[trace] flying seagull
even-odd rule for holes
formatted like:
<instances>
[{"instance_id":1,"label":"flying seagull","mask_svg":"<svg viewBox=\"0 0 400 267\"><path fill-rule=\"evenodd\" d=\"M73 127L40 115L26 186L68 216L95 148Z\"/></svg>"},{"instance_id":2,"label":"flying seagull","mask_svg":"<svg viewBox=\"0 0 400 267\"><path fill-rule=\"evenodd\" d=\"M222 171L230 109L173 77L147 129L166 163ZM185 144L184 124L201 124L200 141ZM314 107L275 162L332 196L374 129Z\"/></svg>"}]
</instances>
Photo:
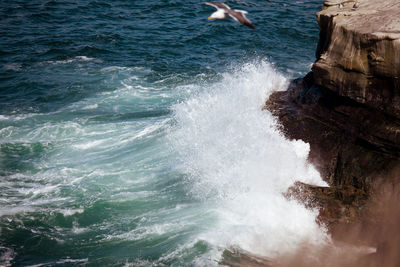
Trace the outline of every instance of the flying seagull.
<instances>
[{"instance_id":1,"label":"flying seagull","mask_svg":"<svg viewBox=\"0 0 400 267\"><path fill-rule=\"evenodd\" d=\"M227 5L223 3L213 2L204 2L204 4L215 7L217 10L208 17L208 20L217 19L224 19L230 17L240 23L252 29L255 29L254 25L246 18L245 14L249 13L247 11L239 10L233 10Z\"/></svg>"}]
</instances>

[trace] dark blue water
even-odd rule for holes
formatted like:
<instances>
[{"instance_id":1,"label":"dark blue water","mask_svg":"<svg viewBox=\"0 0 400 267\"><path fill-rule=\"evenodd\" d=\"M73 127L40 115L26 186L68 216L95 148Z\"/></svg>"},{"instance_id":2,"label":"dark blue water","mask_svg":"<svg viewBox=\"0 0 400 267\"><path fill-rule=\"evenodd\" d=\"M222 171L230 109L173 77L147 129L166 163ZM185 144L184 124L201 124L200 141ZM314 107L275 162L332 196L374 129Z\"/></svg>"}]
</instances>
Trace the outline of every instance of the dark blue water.
<instances>
[{"instance_id":1,"label":"dark blue water","mask_svg":"<svg viewBox=\"0 0 400 267\"><path fill-rule=\"evenodd\" d=\"M278 69L298 75L307 71L314 58L314 53L317 41L317 27L315 21L315 13L320 7L320 1L270 1L226 2L233 6L250 11L249 17L257 27L257 31L252 31L229 20L225 21L209 22L205 19L213 9L196 1L69 1L3 1L1 6L0 47L2 70L1 85L2 111L6 113L53 111L61 106L81 99L87 95L99 90L98 85L108 79L94 73L105 66L138 67L146 68L154 71L145 77L149 82L162 80L169 76L180 74L178 82L183 82L189 77L200 73L213 74L226 69L229 65L247 61L256 58L266 58L277 65ZM50 64L75 59L77 64ZM93 59L89 62L81 62L75 57L85 57ZM113 90L112 86L105 85L101 90Z\"/></svg>"},{"instance_id":2,"label":"dark blue water","mask_svg":"<svg viewBox=\"0 0 400 267\"><path fill-rule=\"evenodd\" d=\"M231 180L219 173L229 173L237 185L246 179L241 176L268 163L253 166L254 157L241 149L259 141L274 122L270 114L258 113L263 102L272 90L283 89L287 79L304 75L311 68L318 38L315 14L322 4L320 0L306 1L226 1L229 6L250 12L247 16L258 29L252 30L232 20L208 21L207 17L215 10L197 1L84 1L13 1L3 0L0 7L0 265L26 266L83 265L95 266L150 265L215 265L225 247L235 246L254 251L261 247L269 257L270 248L254 242L256 234L268 238L272 228L260 218L228 208L226 200L237 193L242 201L260 205L255 193L243 200L243 188L256 188L261 178L239 188L230 188ZM299 173L298 165L286 165L284 158L272 164ZM220 218L247 216L248 221L235 225ZM228 229L254 238L234 238L227 233L219 235L221 229ZM274 131L264 138L278 138L288 150L295 149ZM237 143L237 159L225 151L228 143L233 152ZM267 128L253 129L253 125L262 124L264 119ZM253 226L261 231L245 232ZM246 136L250 130L260 134ZM229 216L223 213L225 209L232 211ZM300 153L299 163L306 157ZM220 147L216 140L224 140ZM273 174L280 171L267 169Z\"/></svg>"}]
</instances>

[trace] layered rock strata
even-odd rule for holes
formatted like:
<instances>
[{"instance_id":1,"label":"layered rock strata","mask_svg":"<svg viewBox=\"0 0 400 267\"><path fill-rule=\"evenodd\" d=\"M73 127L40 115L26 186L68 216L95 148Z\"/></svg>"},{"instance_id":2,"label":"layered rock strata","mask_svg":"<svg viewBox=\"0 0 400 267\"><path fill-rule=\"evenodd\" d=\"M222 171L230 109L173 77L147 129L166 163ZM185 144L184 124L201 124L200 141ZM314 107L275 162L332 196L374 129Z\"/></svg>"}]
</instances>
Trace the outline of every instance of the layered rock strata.
<instances>
[{"instance_id":1,"label":"layered rock strata","mask_svg":"<svg viewBox=\"0 0 400 267\"><path fill-rule=\"evenodd\" d=\"M316 54L317 59L307 77L293 81L287 91L272 93L265 107L278 117L284 133L290 138L303 140L309 143L311 148L309 159L318 169L323 177L329 184L331 188L323 188L301 185L293 189L291 193L307 192L321 208L321 220L331 225L341 222L347 223L357 220L365 210L365 205L375 186L390 180L393 175L397 175L400 164L400 0L366 0L350 1L325 1L323 10L316 15L320 30L320 38Z\"/></svg>"},{"instance_id":2,"label":"layered rock strata","mask_svg":"<svg viewBox=\"0 0 400 267\"><path fill-rule=\"evenodd\" d=\"M354 2L345 0L342 8L337 5L337 1L325 1L325 9L317 14L317 18L320 30L320 37L316 53L317 59L312 69L315 75L315 83L335 92L340 95L350 98L358 102L400 118L400 1L396 0L358 0L358 8L353 8Z\"/></svg>"}]
</instances>

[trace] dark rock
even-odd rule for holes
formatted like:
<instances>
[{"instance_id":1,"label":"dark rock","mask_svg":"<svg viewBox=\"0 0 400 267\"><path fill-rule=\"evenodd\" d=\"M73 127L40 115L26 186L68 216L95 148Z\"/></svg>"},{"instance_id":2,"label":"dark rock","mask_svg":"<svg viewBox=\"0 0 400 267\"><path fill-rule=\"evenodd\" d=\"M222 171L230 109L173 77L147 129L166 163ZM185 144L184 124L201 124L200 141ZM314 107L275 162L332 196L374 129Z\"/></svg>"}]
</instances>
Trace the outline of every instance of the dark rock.
<instances>
[{"instance_id":1,"label":"dark rock","mask_svg":"<svg viewBox=\"0 0 400 267\"><path fill-rule=\"evenodd\" d=\"M304 78L293 80L286 91L278 91L273 93L266 102L265 108L277 117L283 134L290 139L300 139L310 144L309 160L319 171L330 187L322 187L297 183L286 193L286 197L298 199L310 208L319 208L318 222L327 225L334 239L362 246L370 246L377 247L377 251L361 257L348 266L399 266L400 237L397 233L400 221L400 118L400 2L396 0L377 1L373 0L326 0L322 11L317 14L320 31L320 37L316 53L317 59L310 72Z\"/></svg>"},{"instance_id":2,"label":"dark rock","mask_svg":"<svg viewBox=\"0 0 400 267\"><path fill-rule=\"evenodd\" d=\"M309 161L313 163L320 172L323 178L332 187L328 188L309 187L306 191L315 195L310 199L321 206L320 218L329 224L354 221L358 218L363 206L366 202L374 183L383 181L391 170L400 163L400 140L397 134L400 129L400 120L349 98L339 95L314 83L313 73L308 73L304 79L293 80L287 91L280 91L272 94L266 104L266 108L279 118L283 133L290 139L301 139L310 144Z\"/></svg>"},{"instance_id":3,"label":"dark rock","mask_svg":"<svg viewBox=\"0 0 400 267\"><path fill-rule=\"evenodd\" d=\"M331 225L341 222L351 222L358 219L375 185L390 181L389 173L399 165L400 161L400 19L400 2L394 0L376 1L372 0L346 1L331 1L325 1L323 10L317 14L320 31L320 37L316 53L317 59L313 66L312 71L303 78L292 81L287 91L276 92L271 95L265 107L278 117L283 132L289 139L300 139L310 144L309 161L315 165L330 188L315 187L297 184L288 194L300 198L308 204L313 203L321 208L320 219ZM308 200L300 196L304 193ZM337 8L339 4L343 5L342 9ZM356 2L357 10L352 7Z\"/></svg>"}]
</instances>

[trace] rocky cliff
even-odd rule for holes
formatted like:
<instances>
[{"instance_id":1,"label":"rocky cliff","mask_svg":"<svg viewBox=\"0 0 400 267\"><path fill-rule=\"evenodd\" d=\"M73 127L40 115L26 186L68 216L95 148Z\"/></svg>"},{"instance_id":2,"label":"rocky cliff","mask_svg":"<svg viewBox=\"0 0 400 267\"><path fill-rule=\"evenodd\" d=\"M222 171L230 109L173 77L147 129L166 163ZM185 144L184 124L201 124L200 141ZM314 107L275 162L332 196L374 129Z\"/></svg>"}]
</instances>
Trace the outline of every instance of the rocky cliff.
<instances>
[{"instance_id":1,"label":"rocky cliff","mask_svg":"<svg viewBox=\"0 0 400 267\"><path fill-rule=\"evenodd\" d=\"M304 185L299 185L290 193L310 197L309 205L317 205L321 207L320 218L330 226L340 223L349 223L359 219L363 213L369 213L366 204L378 184L396 181L400 164L400 0L382 0L334 1L324 2L323 10L316 15L320 30L320 37L316 54L317 58L310 73L303 78L294 80L286 91L272 94L265 107L278 117L284 133L290 138L303 140L309 143L311 148L309 159L319 170L324 179L330 184L330 188L321 188Z\"/></svg>"},{"instance_id":2,"label":"rocky cliff","mask_svg":"<svg viewBox=\"0 0 400 267\"><path fill-rule=\"evenodd\" d=\"M355 2L345 0L341 8L336 1L326 1L324 10L317 14L317 18L320 29L320 38L316 54L318 59L313 66L313 70L316 84L323 86L341 95L400 118L400 0L359 0L357 8L353 8Z\"/></svg>"}]
</instances>

